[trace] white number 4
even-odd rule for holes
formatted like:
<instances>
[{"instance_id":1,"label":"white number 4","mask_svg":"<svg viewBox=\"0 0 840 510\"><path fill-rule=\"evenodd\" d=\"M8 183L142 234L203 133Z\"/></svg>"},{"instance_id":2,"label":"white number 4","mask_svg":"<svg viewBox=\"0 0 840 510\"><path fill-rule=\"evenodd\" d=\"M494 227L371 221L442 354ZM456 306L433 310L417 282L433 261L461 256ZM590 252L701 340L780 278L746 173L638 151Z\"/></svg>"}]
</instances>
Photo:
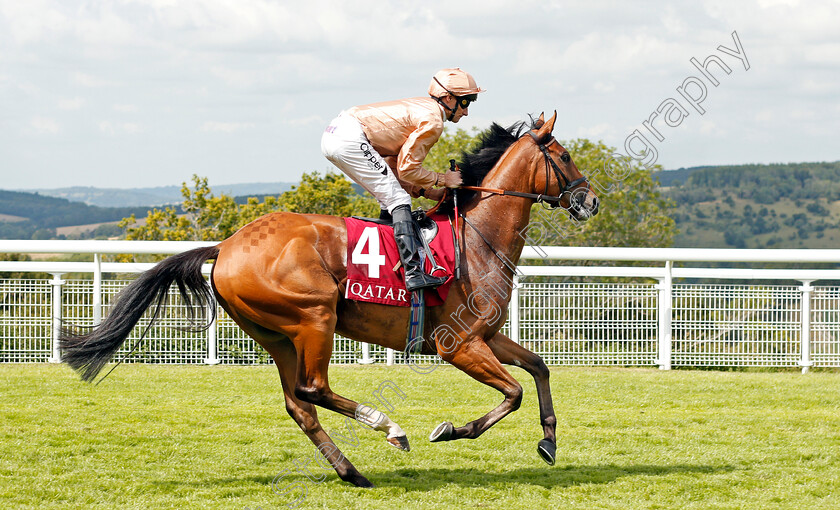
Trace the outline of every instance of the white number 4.
<instances>
[{"instance_id":1,"label":"white number 4","mask_svg":"<svg viewBox=\"0 0 840 510\"><path fill-rule=\"evenodd\" d=\"M352 263L358 265L368 265L368 276L371 278L380 278L380 267L386 264L386 256L380 253L380 245L378 231L377 227L365 227L353 252L351 258ZM368 246L367 253L361 252L366 244Z\"/></svg>"}]
</instances>

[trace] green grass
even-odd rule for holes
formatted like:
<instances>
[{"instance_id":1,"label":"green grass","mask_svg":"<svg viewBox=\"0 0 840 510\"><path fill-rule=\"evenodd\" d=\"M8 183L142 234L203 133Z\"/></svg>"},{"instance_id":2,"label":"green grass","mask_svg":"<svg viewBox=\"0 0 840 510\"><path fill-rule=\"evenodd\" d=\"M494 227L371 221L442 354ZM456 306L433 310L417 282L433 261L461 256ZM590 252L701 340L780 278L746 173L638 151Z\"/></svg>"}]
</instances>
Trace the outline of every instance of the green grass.
<instances>
[{"instance_id":1,"label":"green grass","mask_svg":"<svg viewBox=\"0 0 840 510\"><path fill-rule=\"evenodd\" d=\"M411 453L389 447L380 433L359 429L359 446L342 445L345 455L378 487L362 490L341 482L331 470L322 483L310 483L300 508L433 509L468 508L617 508L840 508L840 374L834 371L809 374L689 371L662 372L644 369L552 369L552 385L558 420L557 466L546 466L535 451L541 435L533 381L522 370L512 369L527 391L522 408L477 439L433 444L426 439L436 424L447 419L459 425L478 417L500 401L500 395L447 366L423 376L401 367L332 367L333 389L356 400L373 400L372 393L384 380L394 381L408 396L389 415L410 435ZM97 388L80 382L67 367L47 365L0 365L0 508L285 508L293 496L281 497L271 489L276 474L313 458L315 449L286 414L276 372L270 367L176 367L137 365L121 366ZM342 417L323 410L319 413L327 430L346 431ZM307 483L302 474L285 480Z\"/></svg>"}]
</instances>

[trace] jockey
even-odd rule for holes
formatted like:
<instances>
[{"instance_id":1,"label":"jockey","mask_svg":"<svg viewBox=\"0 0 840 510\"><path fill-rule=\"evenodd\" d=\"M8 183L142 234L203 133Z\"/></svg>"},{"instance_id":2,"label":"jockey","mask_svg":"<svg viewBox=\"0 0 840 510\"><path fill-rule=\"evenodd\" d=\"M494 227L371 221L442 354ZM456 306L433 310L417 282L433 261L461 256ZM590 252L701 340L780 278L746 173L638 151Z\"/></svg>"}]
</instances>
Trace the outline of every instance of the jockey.
<instances>
[{"instance_id":1,"label":"jockey","mask_svg":"<svg viewBox=\"0 0 840 510\"><path fill-rule=\"evenodd\" d=\"M411 213L411 197L423 196L437 201L443 197L443 187L456 188L462 184L461 172L448 170L443 174L424 169L421 163L442 134L445 120L455 123L468 115L468 107L484 89L479 88L471 75L459 68L440 69L434 76L429 85L429 97L417 97L353 107L340 113L325 130L321 144L322 152L329 160L377 199L382 209L380 217L392 219L399 255L405 271L406 287L408 291L436 287L445 282L446 278L428 275L423 270L419 253L421 241Z\"/></svg>"}]
</instances>

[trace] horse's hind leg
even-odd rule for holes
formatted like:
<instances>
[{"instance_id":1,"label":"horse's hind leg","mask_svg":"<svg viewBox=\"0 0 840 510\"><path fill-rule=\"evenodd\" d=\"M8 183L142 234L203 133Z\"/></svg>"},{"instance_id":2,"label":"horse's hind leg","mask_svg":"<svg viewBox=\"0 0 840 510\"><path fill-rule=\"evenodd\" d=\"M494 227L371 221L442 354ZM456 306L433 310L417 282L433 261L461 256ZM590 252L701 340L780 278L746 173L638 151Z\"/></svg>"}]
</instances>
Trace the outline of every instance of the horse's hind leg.
<instances>
[{"instance_id":1,"label":"horse's hind leg","mask_svg":"<svg viewBox=\"0 0 840 510\"><path fill-rule=\"evenodd\" d=\"M541 357L528 350L501 333L498 333L486 343L501 363L521 367L534 377L536 386L539 404L541 423L544 430L544 439L538 444L538 452L548 464L553 465L555 461L556 443L556 418L553 406L551 391L549 383L550 372Z\"/></svg>"},{"instance_id":2,"label":"horse's hind leg","mask_svg":"<svg viewBox=\"0 0 840 510\"><path fill-rule=\"evenodd\" d=\"M451 423L445 422L439 425L429 437L432 442L466 438L473 439L478 437L484 432L507 415L520 407L522 396L522 388L519 384L501 364L482 338L472 338L460 343L453 352L440 354L442 358L480 382L488 385L498 390L505 396L502 403L482 417L457 428L453 427Z\"/></svg>"},{"instance_id":3,"label":"horse's hind leg","mask_svg":"<svg viewBox=\"0 0 840 510\"><path fill-rule=\"evenodd\" d=\"M316 408L312 404L300 400L294 394L297 366L297 354L293 344L285 335L262 327L234 313L229 313L247 334L256 340L267 350L274 360L278 370L284 394L286 409L288 413L331 465L341 479L360 487L372 487L371 482L361 474L343 454L322 427L318 419ZM296 470L309 467L295 465Z\"/></svg>"},{"instance_id":4,"label":"horse's hind leg","mask_svg":"<svg viewBox=\"0 0 840 510\"><path fill-rule=\"evenodd\" d=\"M294 395L295 381L297 369L296 353L293 345L287 338L283 341L269 345L269 351L277 366L280 376L284 394L287 412L316 446L334 469L340 478L345 481L361 487L373 487L372 483L357 470L353 465L342 453L330 437L323 429L318 419L315 406L307 402L302 401Z\"/></svg>"},{"instance_id":5,"label":"horse's hind leg","mask_svg":"<svg viewBox=\"0 0 840 510\"><path fill-rule=\"evenodd\" d=\"M410 450L406 434L401 427L380 411L367 405L362 405L332 391L329 385L328 374L328 367L333 347L334 320L326 328L323 324L300 326L294 339L295 345L298 352L297 373L294 389L294 396L303 401L326 408L353 419L375 430L386 433L386 440L393 446L406 451Z\"/></svg>"}]
</instances>

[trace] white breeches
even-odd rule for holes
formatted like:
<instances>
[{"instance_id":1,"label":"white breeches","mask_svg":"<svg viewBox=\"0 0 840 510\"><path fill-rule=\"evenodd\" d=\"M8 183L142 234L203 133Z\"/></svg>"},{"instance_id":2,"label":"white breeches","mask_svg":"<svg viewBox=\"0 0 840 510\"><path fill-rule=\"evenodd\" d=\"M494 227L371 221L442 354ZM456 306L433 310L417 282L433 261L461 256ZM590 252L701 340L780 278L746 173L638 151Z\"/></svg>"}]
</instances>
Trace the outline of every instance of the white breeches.
<instances>
[{"instance_id":1,"label":"white breeches","mask_svg":"<svg viewBox=\"0 0 840 510\"><path fill-rule=\"evenodd\" d=\"M359 122L354 117L342 113L329 124L322 137L321 149L325 157L357 183L374 196L389 213L398 205L411 205L411 197L400 185L397 179L382 157L371 145L365 135Z\"/></svg>"}]
</instances>

